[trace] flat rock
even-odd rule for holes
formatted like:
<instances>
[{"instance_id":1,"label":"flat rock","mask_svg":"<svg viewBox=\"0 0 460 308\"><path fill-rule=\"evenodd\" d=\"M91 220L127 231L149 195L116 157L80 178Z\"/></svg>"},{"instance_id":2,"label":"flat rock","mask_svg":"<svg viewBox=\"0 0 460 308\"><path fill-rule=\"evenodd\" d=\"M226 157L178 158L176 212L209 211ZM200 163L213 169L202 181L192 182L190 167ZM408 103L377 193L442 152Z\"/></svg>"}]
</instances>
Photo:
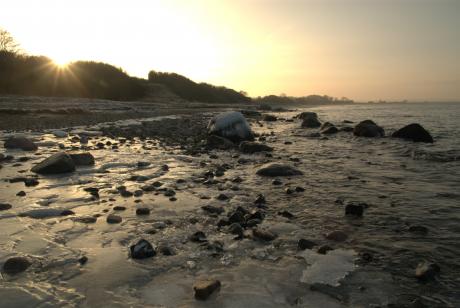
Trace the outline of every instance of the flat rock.
<instances>
[{"instance_id":1,"label":"flat rock","mask_svg":"<svg viewBox=\"0 0 460 308\"><path fill-rule=\"evenodd\" d=\"M63 152L59 152L47 158L38 164L34 166L30 171L41 174L55 174L66 173L75 171L75 164L69 155Z\"/></svg>"},{"instance_id":2,"label":"flat rock","mask_svg":"<svg viewBox=\"0 0 460 308\"><path fill-rule=\"evenodd\" d=\"M276 163L268 163L270 164L263 165L256 173L257 175L273 177L280 176L289 176L302 175L303 173L299 170L289 165Z\"/></svg>"},{"instance_id":3,"label":"flat rock","mask_svg":"<svg viewBox=\"0 0 460 308\"><path fill-rule=\"evenodd\" d=\"M23 137L10 137L5 141L4 146L5 148L12 149L20 149L26 151L34 151L38 149L38 147L34 142L27 138Z\"/></svg>"},{"instance_id":4,"label":"flat rock","mask_svg":"<svg viewBox=\"0 0 460 308\"><path fill-rule=\"evenodd\" d=\"M392 134L392 137L396 138L400 138L413 141L416 142L420 142L433 143L434 141L432 137L428 131L419 124L417 123L412 123L396 131Z\"/></svg>"},{"instance_id":5,"label":"flat rock","mask_svg":"<svg viewBox=\"0 0 460 308\"><path fill-rule=\"evenodd\" d=\"M194 289L195 295L194 295L197 300L204 300L208 299L210 295L219 290L221 286L221 282L219 280L208 278L204 279L197 280L194 284L193 289Z\"/></svg>"}]
</instances>

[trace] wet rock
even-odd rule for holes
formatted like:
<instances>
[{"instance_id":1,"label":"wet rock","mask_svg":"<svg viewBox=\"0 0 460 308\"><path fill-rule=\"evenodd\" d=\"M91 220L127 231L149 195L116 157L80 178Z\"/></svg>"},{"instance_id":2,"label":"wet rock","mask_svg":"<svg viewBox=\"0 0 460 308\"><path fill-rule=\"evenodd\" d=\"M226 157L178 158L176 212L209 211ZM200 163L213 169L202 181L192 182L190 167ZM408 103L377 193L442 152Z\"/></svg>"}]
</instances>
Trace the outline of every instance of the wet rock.
<instances>
[{"instance_id":1,"label":"wet rock","mask_svg":"<svg viewBox=\"0 0 460 308\"><path fill-rule=\"evenodd\" d=\"M228 231L232 234L236 234L234 235L242 236L243 234L243 227L238 223L233 223L229 226Z\"/></svg>"},{"instance_id":2,"label":"wet rock","mask_svg":"<svg viewBox=\"0 0 460 308\"><path fill-rule=\"evenodd\" d=\"M320 254L326 254L330 251L334 249L333 248L327 245L323 245L319 247L317 251Z\"/></svg>"},{"instance_id":3,"label":"wet rock","mask_svg":"<svg viewBox=\"0 0 460 308\"><path fill-rule=\"evenodd\" d=\"M88 152L74 153L70 152L72 153L68 153L70 157L73 161L76 166L91 166L95 164L95 160L92 154Z\"/></svg>"},{"instance_id":4,"label":"wet rock","mask_svg":"<svg viewBox=\"0 0 460 308\"><path fill-rule=\"evenodd\" d=\"M138 161L137 163L137 167L140 168L144 168L150 166L151 163L150 162L142 161Z\"/></svg>"},{"instance_id":5,"label":"wet rock","mask_svg":"<svg viewBox=\"0 0 460 308\"><path fill-rule=\"evenodd\" d=\"M295 215L294 215L288 211L286 210L282 210L284 211L279 211L278 214L279 215L286 218L291 219L295 217Z\"/></svg>"},{"instance_id":6,"label":"wet rock","mask_svg":"<svg viewBox=\"0 0 460 308\"><path fill-rule=\"evenodd\" d=\"M355 136L366 137L384 137L385 133L384 134L384 129L377 125L377 124L370 120L364 120L355 126L353 132Z\"/></svg>"},{"instance_id":7,"label":"wet rock","mask_svg":"<svg viewBox=\"0 0 460 308\"><path fill-rule=\"evenodd\" d=\"M122 222L122 217L121 217L117 215L111 214L107 216L106 221L107 223L112 224L117 224Z\"/></svg>"},{"instance_id":8,"label":"wet rock","mask_svg":"<svg viewBox=\"0 0 460 308\"><path fill-rule=\"evenodd\" d=\"M326 122L321 126L320 131L323 135L324 134L328 135L337 133L339 131L338 128L331 123L330 122Z\"/></svg>"},{"instance_id":9,"label":"wet rock","mask_svg":"<svg viewBox=\"0 0 460 308\"><path fill-rule=\"evenodd\" d=\"M122 211L126 210L126 207L124 206L117 206L113 207L113 210L116 211Z\"/></svg>"},{"instance_id":10,"label":"wet rock","mask_svg":"<svg viewBox=\"0 0 460 308\"><path fill-rule=\"evenodd\" d=\"M83 189L91 195L97 198L99 198L99 188L93 187L87 187Z\"/></svg>"},{"instance_id":11,"label":"wet rock","mask_svg":"<svg viewBox=\"0 0 460 308\"><path fill-rule=\"evenodd\" d=\"M428 262L423 262L419 264L418 265L415 271L415 277L421 281L425 281L434 280L436 277L440 272L440 268L437 264Z\"/></svg>"},{"instance_id":12,"label":"wet rock","mask_svg":"<svg viewBox=\"0 0 460 308\"><path fill-rule=\"evenodd\" d=\"M74 213L73 211L68 209L65 209L61 211L60 216L66 216L75 215L75 211Z\"/></svg>"},{"instance_id":13,"label":"wet rock","mask_svg":"<svg viewBox=\"0 0 460 308\"><path fill-rule=\"evenodd\" d=\"M346 240L347 240L348 236L347 234L341 231L333 231L329 233L326 236L327 239L330 240L338 242L342 242Z\"/></svg>"},{"instance_id":14,"label":"wet rock","mask_svg":"<svg viewBox=\"0 0 460 308\"><path fill-rule=\"evenodd\" d=\"M218 149L225 150L230 149L235 147L235 144L230 140L226 138L215 135L211 135L207 137L207 146L212 149Z\"/></svg>"},{"instance_id":15,"label":"wet rock","mask_svg":"<svg viewBox=\"0 0 460 308\"><path fill-rule=\"evenodd\" d=\"M205 211L212 214L216 214L219 215L224 212L224 209L220 207L217 207L209 205L205 205L205 206L200 207Z\"/></svg>"},{"instance_id":16,"label":"wet rock","mask_svg":"<svg viewBox=\"0 0 460 308\"><path fill-rule=\"evenodd\" d=\"M270 163L263 166L258 170L257 170L256 174L263 176L273 177L282 176L289 176L302 175L303 173L299 170L291 166L284 164L274 163Z\"/></svg>"},{"instance_id":17,"label":"wet rock","mask_svg":"<svg viewBox=\"0 0 460 308\"><path fill-rule=\"evenodd\" d=\"M244 116L251 117L260 117L262 114L259 112L255 110L252 110L247 109L243 110L240 110L240 111Z\"/></svg>"},{"instance_id":18,"label":"wet rock","mask_svg":"<svg viewBox=\"0 0 460 308\"><path fill-rule=\"evenodd\" d=\"M265 114L263 117L263 121L272 122L276 121L279 119L276 116L268 114Z\"/></svg>"},{"instance_id":19,"label":"wet rock","mask_svg":"<svg viewBox=\"0 0 460 308\"><path fill-rule=\"evenodd\" d=\"M15 275L20 273L23 272L28 269L31 265L30 261L26 258L24 257L12 257L7 260L3 265L3 272L9 275Z\"/></svg>"},{"instance_id":20,"label":"wet rock","mask_svg":"<svg viewBox=\"0 0 460 308\"><path fill-rule=\"evenodd\" d=\"M7 203L0 203L0 211L8 210L12 208L12 205Z\"/></svg>"},{"instance_id":21,"label":"wet rock","mask_svg":"<svg viewBox=\"0 0 460 308\"><path fill-rule=\"evenodd\" d=\"M254 135L250 128L249 124L240 112L229 111L218 115L211 119L208 125L208 135L215 135L226 138L232 141L254 140Z\"/></svg>"},{"instance_id":22,"label":"wet rock","mask_svg":"<svg viewBox=\"0 0 460 308\"><path fill-rule=\"evenodd\" d=\"M227 195L223 194L219 194L216 198L217 200L224 201L229 199L229 197Z\"/></svg>"},{"instance_id":23,"label":"wet rock","mask_svg":"<svg viewBox=\"0 0 460 308\"><path fill-rule=\"evenodd\" d=\"M260 219L248 219L245 224L245 227L250 228L257 226L257 225L262 223L262 220Z\"/></svg>"},{"instance_id":24,"label":"wet rock","mask_svg":"<svg viewBox=\"0 0 460 308\"><path fill-rule=\"evenodd\" d=\"M38 146L32 141L31 140L24 137L9 137L4 143L4 147L8 149L20 149L26 151L34 151L38 149Z\"/></svg>"},{"instance_id":25,"label":"wet rock","mask_svg":"<svg viewBox=\"0 0 460 308\"><path fill-rule=\"evenodd\" d=\"M298 118L303 119L301 127L304 128L316 128L321 126L321 124L316 113L312 112L304 112L299 115L298 114Z\"/></svg>"},{"instance_id":26,"label":"wet rock","mask_svg":"<svg viewBox=\"0 0 460 308\"><path fill-rule=\"evenodd\" d=\"M157 254L156 253L152 245L148 241L144 239L140 239L136 244L130 246L130 257L134 259L144 259L153 257Z\"/></svg>"},{"instance_id":27,"label":"wet rock","mask_svg":"<svg viewBox=\"0 0 460 308\"><path fill-rule=\"evenodd\" d=\"M301 250L312 249L315 245L316 247L316 243L312 241L305 239L300 239L298 242L297 246L299 250Z\"/></svg>"},{"instance_id":28,"label":"wet rock","mask_svg":"<svg viewBox=\"0 0 460 308\"><path fill-rule=\"evenodd\" d=\"M413 141L416 142L420 142L433 143L434 141L432 137L428 131L424 129L421 125L416 123L412 123L398 130L392 134L392 137L396 138L400 138Z\"/></svg>"},{"instance_id":29,"label":"wet rock","mask_svg":"<svg viewBox=\"0 0 460 308\"><path fill-rule=\"evenodd\" d=\"M230 214L228 218L229 222L230 223L240 223L244 222L244 213L243 213L240 211L235 211L231 213Z\"/></svg>"},{"instance_id":30,"label":"wet rock","mask_svg":"<svg viewBox=\"0 0 460 308\"><path fill-rule=\"evenodd\" d=\"M56 130L52 132L53 135L58 138L66 138L68 135L69 134L65 131L60 130Z\"/></svg>"},{"instance_id":31,"label":"wet rock","mask_svg":"<svg viewBox=\"0 0 460 308\"><path fill-rule=\"evenodd\" d=\"M206 235L201 231L197 231L189 237L190 241L195 242L206 242L207 240Z\"/></svg>"},{"instance_id":32,"label":"wet rock","mask_svg":"<svg viewBox=\"0 0 460 308\"><path fill-rule=\"evenodd\" d=\"M252 233L254 238L259 240L266 241L274 241L272 240L276 239L277 235L267 230L256 228L255 230L254 228Z\"/></svg>"},{"instance_id":33,"label":"wet rock","mask_svg":"<svg viewBox=\"0 0 460 308\"><path fill-rule=\"evenodd\" d=\"M245 142L240 143L239 148L241 152L248 154L252 154L258 152L269 152L273 151L273 148L264 144L255 142L247 141L243 141Z\"/></svg>"},{"instance_id":34,"label":"wet rock","mask_svg":"<svg viewBox=\"0 0 460 308\"><path fill-rule=\"evenodd\" d=\"M217 227L219 228L229 225L230 223L228 219L229 218L224 217L220 219L219 220L217 223Z\"/></svg>"},{"instance_id":35,"label":"wet rock","mask_svg":"<svg viewBox=\"0 0 460 308\"><path fill-rule=\"evenodd\" d=\"M26 193L23 191L19 191L16 195L16 196L20 196L21 197L26 196Z\"/></svg>"},{"instance_id":36,"label":"wet rock","mask_svg":"<svg viewBox=\"0 0 460 308\"><path fill-rule=\"evenodd\" d=\"M221 281L209 278L205 279L201 279L195 282L193 287L195 294L195 299L200 300L205 300L209 298L213 293L218 291L219 290L221 286Z\"/></svg>"},{"instance_id":37,"label":"wet rock","mask_svg":"<svg viewBox=\"0 0 460 308\"><path fill-rule=\"evenodd\" d=\"M82 256L82 257L78 259L79 264L83 266L84 265L88 262L88 257L86 256Z\"/></svg>"},{"instance_id":38,"label":"wet rock","mask_svg":"<svg viewBox=\"0 0 460 308\"><path fill-rule=\"evenodd\" d=\"M25 186L30 187L39 185L39 181L37 179L33 178L26 178L24 181Z\"/></svg>"},{"instance_id":39,"label":"wet rock","mask_svg":"<svg viewBox=\"0 0 460 308\"><path fill-rule=\"evenodd\" d=\"M136 215L141 216L149 215L150 213L150 209L148 208L142 207L144 208L137 208L136 211Z\"/></svg>"},{"instance_id":40,"label":"wet rock","mask_svg":"<svg viewBox=\"0 0 460 308\"><path fill-rule=\"evenodd\" d=\"M163 255L167 256L171 256L175 255L175 254L174 250L170 247L165 245L160 245L157 250Z\"/></svg>"},{"instance_id":41,"label":"wet rock","mask_svg":"<svg viewBox=\"0 0 460 308\"><path fill-rule=\"evenodd\" d=\"M119 192L121 196L126 198L134 196L133 195L133 193L125 189L121 190L119 190Z\"/></svg>"},{"instance_id":42,"label":"wet rock","mask_svg":"<svg viewBox=\"0 0 460 308\"><path fill-rule=\"evenodd\" d=\"M364 212L364 205L360 203L350 202L345 207L345 215L360 217L362 217Z\"/></svg>"},{"instance_id":43,"label":"wet rock","mask_svg":"<svg viewBox=\"0 0 460 308\"><path fill-rule=\"evenodd\" d=\"M176 193L175 191L171 189L167 189L164 193L164 196L169 197L171 197L175 195Z\"/></svg>"},{"instance_id":44,"label":"wet rock","mask_svg":"<svg viewBox=\"0 0 460 308\"><path fill-rule=\"evenodd\" d=\"M282 185L282 181L278 179L276 179L272 181L272 185L276 185L277 186Z\"/></svg>"},{"instance_id":45,"label":"wet rock","mask_svg":"<svg viewBox=\"0 0 460 308\"><path fill-rule=\"evenodd\" d=\"M305 190L305 188L298 186L296 188L295 186L295 191L298 192L304 192Z\"/></svg>"},{"instance_id":46,"label":"wet rock","mask_svg":"<svg viewBox=\"0 0 460 308\"><path fill-rule=\"evenodd\" d=\"M259 194L256 198L254 202L254 204L258 205L265 204L266 202L265 196L263 194Z\"/></svg>"},{"instance_id":47,"label":"wet rock","mask_svg":"<svg viewBox=\"0 0 460 308\"><path fill-rule=\"evenodd\" d=\"M47 158L38 164L34 166L31 170L32 172L42 174L55 174L66 173L75 171L75 164L69 155L63 152L59 152Z\"/></svg>"},{"instance_id":48,"label":"wet rock","mask_svg":"<svg viewBox=\"0 0 460 308\"><path fill-rule=\"evenodd\" d=\"M295 191L291 188L286 188L285 191L286 194L293 194Z\"/></svg>"}]
</instances>

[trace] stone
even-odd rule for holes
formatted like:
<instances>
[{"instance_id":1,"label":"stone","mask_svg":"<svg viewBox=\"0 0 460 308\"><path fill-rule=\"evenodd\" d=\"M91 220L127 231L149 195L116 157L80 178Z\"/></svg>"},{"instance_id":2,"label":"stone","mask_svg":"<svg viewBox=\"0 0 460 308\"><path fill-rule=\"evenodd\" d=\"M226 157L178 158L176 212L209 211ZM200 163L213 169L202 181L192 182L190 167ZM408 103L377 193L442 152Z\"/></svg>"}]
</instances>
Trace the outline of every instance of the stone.
<instances>
[{"instance_id":1,"label":"stone","mask_svg":"<svg viewBox=\"0 0 460 308\"><path fill-rule=\"evenodd\" d=\"M52 133L55 137L60 138L65 138L69 135L68 134L66 131L58 130L54 130L56 131L52 131Z\"/></svg>"},{"instance_id":2,"label":"stone","mask_svg":"<svg viewBox=\"0 0 460 308\"><path fill-rule=\"evenodd\" d=\"M408 228L409 233L410 232L416 233L420 234L425 235L429 232L429 229L427 227L419 225L413 225Z\"/></svg>"},{"instance_id":3,"label":"stone","mask_svg":"<svg viewBox=\"0 0 460 308\"><path fill-rule=\"evenodd\" d=\"M267 230L256 228L255 230L254 228L252 233L254 238L259 240L266 241L274 241L272 240L276 239L277 235Z\"/></svg>"},{"instance_id":4,"label":"stone","mask_svg":"<svg viewBox=\"0 0 460 308\"><path fill-rule=\"evenodd\" d=\"M39 185L39 181L37 179L33 178L26 178L24 181L25 186L30 187Z\"/></svg>"},{"instance_id":5,"label":"stone","mask_svg":"<svg viewBox=\"0 0 460 308\"><path fill-rule=\"evenodd\" d=\"M20 149L26 151L34 151L38 149L38 147L34 142L27 138L23 137L9 137L4 143L4 147L8 149Z\"/></svg>"},{"instance_id":6,"label":"stone","mask_svg":"<svg viewBox=\"0 0 460 308\"><path fill-rule=\"evenodd\" d=\"M89 224L96 223L97 221L97 217L89 216L84 216L80 217L76 217L74 220L74 221L82 223Z\"/></svg>"},{"instance_id":7,"label":"stone","mask_svg":"<svg viewBox=\"0 0 460 308\"><path fill-rule=\"evenodd\" d=\"M229 223L240 223L244 222L244 213L243 213L239 211L233 211L235 212L231 213L229 217L228 216Z\"/></svg>"},{"instance_id":8,"label":"stone","mask_svg":"<svg viewBox=\"0 0 460 308\"><path fill-rule=\"evenodd\" d=\"M304 128L316 128L321 126L321 123L318 119L318 117L316 113L312 112L304 112L300 114L297 117L303 120L302 123L301 127Z\"/></svg>"},{"instance_id":9,"label":"stone","mask_svg":"<svg viewBox=\"0 0 460 308\"><path fill-rule=\"evenodd\" d=\"M325 134L328 135L338 133L338 128L331 123L329 122L325 122L321 127L320 132L321 134Z\"/></svg>"},{"instance_id":10,"label":"stone","mask_svg":"<svg viewBox=\"0 0 460 308\"><path fill-rule=\"evenodd\" d=\"M418 265L415 271L415 277L421 281L425 281L434 280L436 277L440 272L440 268L437 264L429 262L423 262L419 264Z\"/></svg>"},{"instance_id":11,"label":"stone","mask_svg":"<svg viewBox=\"0 0 460 308\"><path fill-rule=\"evenodd\" d=\"M84 265L88 262L88 257L86 256L82 256L82 257L78 259L79 264L83 266Z\"/></svg>"},{"instance_id":12,"label":"stone","mask_svg":"<svg viewBox=\"0 0 460 308\"><path fill-rule=\"evenodd\" d=\"M251 154L259 152L269 152L273 151L273 148L264 144L256 142L247 141L243 141L245 142L240 143L239 147L240 151L247 154Z\"/></svg>"},{"instance_id":13,"label":"stone","mask_svg":"<svg viewBox=\"0 0 460 308\"><path fill-rule=\"evenodd\" d=\"M233 111L229 111L218 115L211 119L207 127L209 135L215 135L226 138L232 141L254 140L254 135L250 128L249 124L241 113Z\"/></svg>"},{"instance_id":14,"label":"stone","mask_svg":"<svg viewBox=\"0 0 460 308\"><path fill-rule=\"evenodd\" d=\"M112 214L108 215L106 219L107 223L112 224L117 224L122 222L122 217L121 217L117 215Z\"/></svg>"},{"instance_id":15,"label":"stone","mask_svg":"<svg viewBox=\"0 0 460 308\"><path fill-rule=\"evenodd\" d=\"M32 172L42 174L55 174L66 173L75 171L75 164L69 155L63 152L59 152L47 158L33 167L31 170Z\"/></svg>"},{"instance_id":16,"label":"stone","mask_svg":"<svg viewBox=\"0 0 460 308\"><path fill-rule=\"evenodd\" d=\"M256 198L254 202L254 204L258 205L265 204L266 202L265 196L263 194L259 194Z\"/></svg>"},{"instance_id":17,"label":"stone","mask_svg":"<svg viewBox=\"0 0 460 308\"><path fill-rule=\"evenodd\" d=\"M216 214L219 215L224 212L224 210L223 208L209 205L205 205L205 206L200 207L205 211L212 214Z\"/></svg>"},{"instance_id":18,"label":"stone","mask_svg":"<svg viewBox=\"0 0 460 308\"><path fill-rule=\"evenodd\" d=\"M73 153L71 152L70 151L69 155L74 162L76 166L91 166L95 164L95 160L92 154L88 152Z\"/></svg>"},{"instance_id":19,"label":"stone","mask_svg":"<svg viewBox=\"0 0 460 308\"><path fill-rule=\"evenodd\" d=\"M164 193L164 196L169 197L171 197L175 195L176 193L175 191L171 189L167 189Z\"/></svg>"},{"instance_id":20,"label":"stone","mask_svg":"<svg viewBox=\"0 0 460 308\"><path fill-rule=\"evenodd\" d=\"M207 146L210 148L215 149L219 149L224 150L231 149L235 147L235 144L230 140L226 138L215 135L209 135L207 138Z\"/></svg>"},{"instance_id":21,"label":"stone","mask_svg":"<svg viewBox=\"0 0 460 308\"><path fill-rule=\"evenodd\" d=\"M326 236L327 239L330 240L338 242L342 242L346 240L347 240L348 236L347 234L341 231L333 231L329 233Z\"/></svg>"},{"instance_id":22,"label":"stone","mask_svg":"<svg viewBox=\"0 0 460 308\"><path fill-rule=\"evenodd\" d=\"M229 198L227 195L223 194L219 194L216 198L217 200L224 201L228 200Z\"/></svg>"},{"instance_id":23,"label":"stone","mask_svg":"<svg viewBox=\"0 0 460 308\"><path fill-rule=\"evenodd\" d=\"M356 125L354 128L353 133L355 136L366 137L384 137L385 135L384 129L372 121L370 120L364 120Z\"/></svg>"},{"instance_id":24,"label":"stone","mask_svg":"<svg viewBox=\"0 0 460 308\"><path fill-rule=\"evenodd\" d=\"M171 256L176 254L175 253L174 251L171 247L164 245L160 245L157 250L163 255L167 256Z\"/></svg>"},{"instance_id":25,"label":"stone","mask_svg":"<svg viewBox=\"0 0 460 308\"><path fill-rule=\"evenodd\" d=\"M26 196L26 193L23 191L19 191L16 195L16 196L20 196L21 197Z\"/></svg>"},{"instance_id":26,"label":"stone","mask_svg":"<svg viewBox=\"0 0 460 308\"><path fill-rule=\"evenodd\" d=\"M196 300L205 300L209 298L213 293L219 290L221 286L221 282L219 280L208 278L204 279L201 279L196 281L194 284L193 288L195 293L194 295Z\"/></svg>"},{"instance_id":27,"label":"stone","mask_svg":"<svg viewBox=\"0 0 460 308\"><path fill-rule=\"evenodd\" d=\"M140 239L138 242L130 246L130 257L134 259L144 259L154 257L156 254L156 252L151 244L151 243L144 239Z\"/></svg>"},{"instance_id":28,"label":"stone","mask_svg":"<svg viewBox=\"0 0 460 308\"><path fill-rule=\"evenodd\" d=\"M414 142L418 142L433 143L434 141L432 137L428 131L419 124L417 123L412 123L396 131L392 134L392 137L396 138L400 138L413 141Z\"/></svg>"},{"instance_id":29,"label":"stone","mask_svg":"<svg viewBox=\"0 0 460 308\"><path fill-rule=\"evenodd\" d=\"M243 230L242 226L238 223L232 223L228 228L229 232L236 235L241 236L243 235Z\"/></svg>"},{"instance_id":30,"label":"stone","mask_svg":"<svg viewBox=\"0 0 460 308\"><path fill-rule=\"evenodd\" d=\"M364 205L359 203L351 202L345 206L345 215L355 216L358 217L362 217L364 212Z\"/></svg>"},{"instance_id":31,"label":"stone","mask_svg":"<svg viewBox=\"0 0 460 308\"><path fill-rule=\"evenodd\" d=\"M3 265L3 272L9 275L15 275L20 273L23 272L28 269L31 265L30 261L27 258L23 257L10 257Z\"/></svg>"},{"instance_id":32,"label":"stone","mask_svg":"<svg viewBox=\"0 0 460 308\"><path fill-rule=\"evenodd\" d=\"M12 205L7 203L0 203L0 211L8 210L12 208Z\"/></svg>"},{"instance_id":33,"label":"stone","mask_svg":"<svg viewBox=\"0 0 460 308\"><path fill-rule=\"evenodd\" d=\"M141 216L149 215L150 213L150 209L148 208L142 207L144 208L137 208L136 211L136 215Z\"/></svg>"},{"instance_id":34,"label":"stone","mask_svg":"<svg viewBox=\"0 0 460 308\"><path fill-rule=\"evenodd\" d=\"M124 206L117 206L113 207L113 210L116 211L122 211L126 210L126 207Z\"/></svg>"},{"instance_id":35,"label":"stone","mask_svg":"<svg viewBox=\"0 0 460 308\"><path fill-rule=\"evenodd\" d=\"M291 219L295 217L295 215L294 215L288 211L286 210L282 210L284 211L279 211L278 214L279 215L289 219Z\"/></svg>"},{"instance_id":36,"label":"stone","mask_svg":"<svg viewBox=\"0 0 460 308\"><path fill-rule=\"evenodd\" d=\"M257 170L256 174L262 176L274 177L281 176L289 176L302 175L303 173L299 170L289 165L276 163L270 163L264 165L258 170Z\"/></svg>"},{"instance_id":37,"label":"stone","mask_svg":"<svg viewBox=\"0 0 460 308\"><path fill-rule=\"evenodd\" d=\"M333 250L333 248L327 245L323 245L318 248L317 253L322 254L328 254L326 253L330 251Z\"/></svg>"},{"instance_id":38,"label":"stone","mask_svg":"<svg viewBox=\"0 0 460 308\"><path fill-rule=\"evenodd\" d=\"M195 242L207 242L207 239L205 233L201 231L197 231L189 237L190 241Z\"/></svg>"},{"instance_id":39,"label":"stone","mask_svg":"<svg viewBox=\"0 0 460 308\"><path fill-rule=\"evenodd\" d=\"M315 246L318 245L314 242L303 238L299 240L297 246L299 250L302 250L311 249Z\"/></svg>"},{"instance_id":40,"label":"stone","mask_svg":"<svg viewBox=\"0 0 460 308\"><path fill-rule=\"evenodd\" d=\"M263 117L263 121L272 122L277 121L277 117L273 115L267 114L266 113Z\"/></svg>"}]
</instances>

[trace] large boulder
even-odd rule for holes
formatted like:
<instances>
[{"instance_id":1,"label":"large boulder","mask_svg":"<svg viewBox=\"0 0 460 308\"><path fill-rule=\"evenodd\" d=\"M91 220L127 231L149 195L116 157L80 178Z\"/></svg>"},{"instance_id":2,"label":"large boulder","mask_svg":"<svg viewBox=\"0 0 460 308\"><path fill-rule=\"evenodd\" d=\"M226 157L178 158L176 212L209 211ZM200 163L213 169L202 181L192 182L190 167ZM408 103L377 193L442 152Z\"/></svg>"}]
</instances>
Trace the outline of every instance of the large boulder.
<instances>
[{"instance_id":1,"label":"large boulder","mask_svg":"<svg viewBox=\"0 0 460 308\"><path fill-rule=\"evenodd\" d=\"M273 151L273 148L267 145L260 143L248 141L243 141L239 146L240 151L244 153L250 154L258 152L269 152Z\"/></svg>"},{"instance_id":2,"label":"large boulder","mask_svg":"<svg viewBox=\"0 0 460 308\"><path fill-rule=\"evenodd\" d=\"M12 149L20 149L26 151L34 151L38 149L37 145L32 141L31 140L24 137L10 137L5 141L4 146L5 148Z\"/></svg>"},{"instance_id":3,"label":"large boulder","mask_svg":"<svg viewBox=\"0 0 460 308\"><path fill-rule=\"evenodd\" d=\"M221 113L210 120L207 128L210 135L217 135L228 139L235 142L250 140L254 140L254 135L250 128L249 124L244 117L240 112L231 111L229 112Z\"/></svg>"},{"instance_id":4,"label":"large boulder","mask_svg":"<svg viewBox=\"0 0 460 308\"><path fill-rule=\"evenodd\" d=\"M57 174L71 172L75 171L75 164L71 157L67 153L61 152L53 155L47 158L33 167L30 171L41 174Z\"/></svg>"},{"instance_id":5,"label":"large boulder","mask_svg":"<svg viewBox=\"0 0 460 308\"><path fill-rule=\"evenodd\" d=\"M318 117L316 113L314 112L304 112L300 114L297 117L303 120L302 123L302 127L305 128L316 128L321 126L321 122L318 119Z\"/></svg>"},{"instance_id":6,"label":"large boulder","mask_svg":"<svg viewBox=\"0 0 460 308\"><path fill-rule=\"evenodd\" d=\"M392 137L399 138L401 138L409 140L416 142L420 142L433 143L434 141L432 137L428 131L424 129L421 125L416 123L412 123L398 130L392 134Z\"/></svg>"},{"instance_id":7,"label":"large boulder","mask_svg":"<svg viewBox=\"0 0 460 308\"><path fill-rule=\"evenodd\" d=\"M303 173L299 170L289 165L282 164L276 163L270 163L262 166L256 173L258 175L271 177L282 176L289 176L302 175Z\"/></svg>"},{"instance_id":8,"label":"large boulder","mask_svg":"<svg viewBox=\"0 0 460 308\"><path fill-rule=\"evenodd\" d=\"M77 166L91 166L95 164L95 160L92 154L88 152L70 152L68 154L75 164Z\"/></svg>"},{"instance_id":9,"label":"large boulder","mask_svg":"<svg viewBox=\"0 0 460 308\"><path fill-rule=\"evenodd\" d=\"M364 120L355 126L353 132L355 136L366 137L384 137L385 133L384 134L384 129L371 120Z\"/></svg>"}]
</instances>

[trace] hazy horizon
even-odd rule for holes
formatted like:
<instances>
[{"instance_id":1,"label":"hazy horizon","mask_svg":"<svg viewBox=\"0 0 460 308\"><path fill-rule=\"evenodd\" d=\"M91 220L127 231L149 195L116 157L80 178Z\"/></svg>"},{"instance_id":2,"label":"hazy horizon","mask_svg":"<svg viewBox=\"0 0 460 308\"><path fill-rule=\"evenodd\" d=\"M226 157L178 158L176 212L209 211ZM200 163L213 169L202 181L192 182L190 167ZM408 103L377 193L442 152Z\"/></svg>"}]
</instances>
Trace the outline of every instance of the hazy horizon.
<instances>
[{"instance_id":1,"label":"hazy horizon","mask_svg":"<svg viewBox=\"0 0 460 308\"><path fill-rule=\"evenodd\" d=\"M89 60L106 62L123 68L131 75L146 78L149 70L175 72L200 82L206 82L246 91L251 97L284 93L290 96L301 96L315 93L340 97L344 96L357 100L460 101L460 41L458 31L460 27L460 1L429 1L337 1L256 0L252 1L186 1L180 0L158 1L102 1L95 3L88 1L25 1L4 2L0 14L0 26L8 30L28 53L46 55L61 64L75 60Z\"/></svg>"}]
</instances>

